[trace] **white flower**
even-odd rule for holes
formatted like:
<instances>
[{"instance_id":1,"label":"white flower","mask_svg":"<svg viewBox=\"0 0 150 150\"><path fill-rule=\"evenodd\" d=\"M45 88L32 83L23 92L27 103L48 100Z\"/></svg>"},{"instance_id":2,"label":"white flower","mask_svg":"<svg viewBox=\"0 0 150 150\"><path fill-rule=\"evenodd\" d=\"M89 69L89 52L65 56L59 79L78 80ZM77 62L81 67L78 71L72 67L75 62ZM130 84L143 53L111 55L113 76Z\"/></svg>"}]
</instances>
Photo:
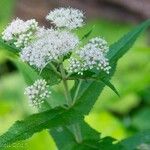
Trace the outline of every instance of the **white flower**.
<instances>
[{"instance_id":1,"label":"white flower","mask_svg":"<svg viewBox=\"0 0 150 150\"><path fill-rule=\"evenodd\" d=\"M48 98L49 97L51 93L48 89L49 86L48 86L46 81L42 79L40 79L36 81L35 82L33 85L29 86L25 89L25 93L23 93L29 97L29 104L34 107L40 107L43 102L44 104L44 100Z\"/></svg>"},{"instance_id":2,"label":"white flower","mask_svg":"<svg viewBox=\"0 0 150 150\"><path fill-rule=\"evenodd\" d=\"M82 62L81 63L78 59L71 57L69 60L68 58L69 66L67 69L69 73L75 73L82 74L83 69Z\"/></svg>"},{"instance_id":3,"label":"white flower","mask_svg":"<svg viewBox=\"0 0 150 150\"><path fill-rule=\"evenodd\" d=\"M83 71L90 70L94 68L96 68L98 70L100 69L104 71L109 74L109 70L112 68L109 65L108 59L105 56L106 53L104 52L105 50L108 51L108 49L109 49L107 45L105 45L108 42L104 42L103 38L102 40L99 38L93 38L95 39L91 39L89 43L82 48L76 52L77 56L77 58L72 58L72 56L69 60L69 67L67 68L68 72L73 73L83 74ZM100 41L102 41L102 43L101 45ZM106 48L107 46L107 50Z\"/></svg>"},{"instance_id":4,"label":"white flower","mask_svg":"<svg viewBox=\"0 0 150 150\"><path fill-rule=\"evenodd\" d=\"M34 20L36 19L33 19L25 21L22 20L18 18L15 20L13 20L11 24L3 31L2 35L2 39L8 42L9 41L15 44L16 47L23 47L25 46L31 41L32 37L37 29L38 29L38 23Z\"/></svg>"},{"instance_id":5,"label":"white flower","mask_svg":"<svg viewBox=\"0 0 150 150\"><path fill-rule=\"evenodd\" d=\"M48 62L57 60L60 56L65 55L76 47L79 42L79 41L78 37L71 33L66 31L62 31L51 29L44 32L43 36L40 37L42 38L36 39L38 40L34 42L28 46L22 49L22 51L20 54L22 60L27 62L31 65L35 66L40 69L42 69Z\"/></svg>"},{"instance_id":6,"label":"white flower","mask_svg":"<svg viewBox=\"0 0 150 150\"><path fill-rule=\"evenodd\" d=\"M56 9L52 10L54 11L50 11L50 12L46 17L47 20L49 20L58 27L64 27L68 29L74 29L80 27L84 26L83 25L84 20L84 16L83 12L77 9L69 8L58 8Z\"/></svg>"}]
</instances>

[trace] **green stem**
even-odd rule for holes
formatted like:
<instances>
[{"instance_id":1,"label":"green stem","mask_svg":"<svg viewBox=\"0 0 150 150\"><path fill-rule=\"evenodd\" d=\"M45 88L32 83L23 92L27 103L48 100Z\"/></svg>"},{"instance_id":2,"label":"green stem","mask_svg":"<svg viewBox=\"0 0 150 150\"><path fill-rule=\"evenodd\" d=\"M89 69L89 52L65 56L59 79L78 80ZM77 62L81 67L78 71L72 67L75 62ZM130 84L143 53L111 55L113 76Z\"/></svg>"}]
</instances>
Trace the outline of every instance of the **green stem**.
<instances>
[{"instance_id":1,"label":"green stem","mask_svg":"<svg viewBox=\"0 0 150 150\"><path fill-rule=\"evenodd\" d=\"M70 108L73 104L72 98L69 90L67 80L65 71L62 62L60 65L60 70L62 77L64 88L64 90L66 98L67 103ZM78 143L81 143L82 141L82 137L79 124L73 124L72 126L75 138ZM76 99L77 95L78 95L79 89L81 87L78 87L74 98Z\"/></svg>"},{"instance_id":2,"label":"green stem","mask_svg":"<svg viewBox=\"0 0 150 150\"><path fill-rule=\"evenodd\" d=\"M57 71L55 66L51 63L50 64L50 65L54 72L60 77L61 77L61 74Z\"/></svg>"},{"instance_id":3,"label":"green stem","mask_svg":"<svg viewBox=\"0 0 150 150\"><path fill-rule=\"evenodd\" d=\"M82 80L80 79L75 93L73 100L73 104L76 102L79 91L82 83Z\"/></svg>"},{"instance_id":4,"label":"green stem","mask_svg":"<svg viewBox=\"0 0 150 150\"><path fill-rule=\"evenodd\" d=\"M72 125L72 126L75 137L76 141L79 143L83 142L82 141L82 137L79 124L76 124Z\"/></svg>"},{"instance_id":5,"label":"green stem","mask_svg":"<svg viewBox=\"0 0 150 150\"><path fill-rule=\"evenodd\" d=\"M70 92L69 91L68 84L66 78L66 74L64 69L63 64L60 64L60 71L62 76L62 80L63 82L65 95L68 106L71 106L72 102L72 98Z\"/></svg>"}]
</instances>

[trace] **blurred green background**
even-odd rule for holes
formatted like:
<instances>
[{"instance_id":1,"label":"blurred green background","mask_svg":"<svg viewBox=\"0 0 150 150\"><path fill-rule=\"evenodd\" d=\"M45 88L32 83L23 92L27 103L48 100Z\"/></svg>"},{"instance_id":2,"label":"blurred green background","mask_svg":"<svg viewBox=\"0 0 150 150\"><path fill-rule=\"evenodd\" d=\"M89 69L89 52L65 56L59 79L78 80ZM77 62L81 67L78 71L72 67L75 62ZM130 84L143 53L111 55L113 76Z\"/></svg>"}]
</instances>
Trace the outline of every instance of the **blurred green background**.
<instances>
[{"instance_id":1,"label":"blurred green background","mask_svg":"<svg viewBox=\"0 0 150 150\"><path fill-rule=\"evenodd\" d=\"M132 49L120 60L115 74L112 80L112 82L116 87L120 93L121 97L117 97L110 89L106 87L93 108L90 114L86 117L86 121L94 128L101 133L101 137L107 136L111 136L119 140L134 134L139 131L150 129L150 47L148 43L148 34L144 33L138 40ZM0 48L0 134L4 133L16 120L21 119L30 114L34 111L28 106L27 99L24 95L25 82L22 76L18 71L16 67L10 60L11 54L4 50ZM89 18L85 27L81 29L77 32L80 37L86 32L91 29L92 26L95 25L93 32L90 36L90 38L95 36L100 35L106 39L110 44L114 42L124 34L134 27L136 25L129 21L127 22L118 22L108 19L104 19L100 18L95 19ZM34 135L32 138L20 143L19 144L7 149L16 149L34 150L32 149L41 150L55 150L55 143L49 135L47 131L44 131ZM0 0L0 32L2 32L4 28L11 20L15 16L16 10L17 1L13 0Z\"/></svg>"}]
</instances>

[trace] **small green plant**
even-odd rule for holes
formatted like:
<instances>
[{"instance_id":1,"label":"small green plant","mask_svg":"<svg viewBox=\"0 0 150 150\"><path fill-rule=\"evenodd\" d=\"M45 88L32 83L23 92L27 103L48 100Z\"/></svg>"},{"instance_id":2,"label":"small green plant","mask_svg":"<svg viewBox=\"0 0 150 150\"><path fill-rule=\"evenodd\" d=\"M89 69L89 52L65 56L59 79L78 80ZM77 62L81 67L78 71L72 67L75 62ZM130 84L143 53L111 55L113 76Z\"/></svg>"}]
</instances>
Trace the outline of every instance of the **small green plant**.
<instances>
[{"instance_id":1,"label":"small green plant","mask_svg":"<svg viewBox=\"0 0 150 150\"><path fill-rule=\"evenodd\" d=\"M12 59L17 65L19 69L22 73L28 86L25 90L25 95L27 95L31 106L39 112L32 115L21 121L16 121L7 132L0 136L0 147L4 148L14 143L31 137L35 133L47 129L52 136L59 150L114 150L130 150L141 149L148 146L150 142L150 130L144 133L140 133L132 137L114 143L115 140L110 137L101 138L99 133L90 127L84 120L84 116L89 114L89 113L103 89L105 85L109 87L118 95L119 95L115 87L110 81L115 71L118 60L129 50L139 36L150 24L150 20L144 22L128 33L115 43L109 46L107 42L101 37L96 37L88 40L93 28L80 38L76 35L74 31L83 26L85 17L83 12L79 10L71 8L59 8L52 11L47 15L46 19L51 22L54 26L48 29L39 26L35 19L24 21L20 19L13 20L11 24L4 30L0 39L0 46L11 52L13 57ZM63 84L64 96L60 96L60 100L54 104L55 99L51 100L59 93L52 88L57 84ZM71 79L74 83L73 87L69 88L68 83Z\"/></svg>"}]
</instances>

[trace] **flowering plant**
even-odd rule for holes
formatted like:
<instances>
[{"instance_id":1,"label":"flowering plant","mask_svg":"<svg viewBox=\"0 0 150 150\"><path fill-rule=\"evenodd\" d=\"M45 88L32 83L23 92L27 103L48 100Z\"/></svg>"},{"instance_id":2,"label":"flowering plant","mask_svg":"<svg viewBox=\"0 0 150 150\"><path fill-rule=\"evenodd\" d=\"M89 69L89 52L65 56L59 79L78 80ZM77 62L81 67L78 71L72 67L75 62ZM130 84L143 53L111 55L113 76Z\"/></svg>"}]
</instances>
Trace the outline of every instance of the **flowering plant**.
<instances>
[{"instance_id":1,"label":"flowering plant","mask_svg":"<svg viewBox=\"0 0 150 150\"><path fill-rule=\"evenodd\" d=\"M22 121L18 121L4 134L0 138L0 147L4 147L15 142L29 138L35 133L45 129L49 129L49 132L54 139L58 148L64 150L74 150L78 148L82 150L103 149L105 144L105 149L117 149L128 150L128 139L122 141L115 144L113 143L113 139L109 137L105 138L100 138L99 133L90 127L88 125L84 120L84 116L88 114L102 91L105 85L109 87L118 95L119 95L116 89L110 80L116 68L117 62L134 43L138 36L150 25L150 21L146 21L127 34L113 45L109 46L106 40L100 36L87 40L92 31L92 29L80 38L75 34L75 30L84 26L85 22L85 17L83 12L79 10L71 8L57 8L50 12L45 18L54 26L50 28L40 27L35 19L24 21L18 18L12 21L2 33L0 41L0 45L6 48L16 56L19 70L23 73L24 77L27 82L27 86L24 94L28 97L30 106L40 112L30 116ZM52 88L57 84L62 84L64 91L64 97L54 104L52 99L54 94L55 95L59 94ZM73 86L71 89L68 85L69 81L75 81ZM136 143L132 149L138 148L139 144L140 143ZM106 142L110 143L106 146Z\"/></svg>"}]
</instances>

